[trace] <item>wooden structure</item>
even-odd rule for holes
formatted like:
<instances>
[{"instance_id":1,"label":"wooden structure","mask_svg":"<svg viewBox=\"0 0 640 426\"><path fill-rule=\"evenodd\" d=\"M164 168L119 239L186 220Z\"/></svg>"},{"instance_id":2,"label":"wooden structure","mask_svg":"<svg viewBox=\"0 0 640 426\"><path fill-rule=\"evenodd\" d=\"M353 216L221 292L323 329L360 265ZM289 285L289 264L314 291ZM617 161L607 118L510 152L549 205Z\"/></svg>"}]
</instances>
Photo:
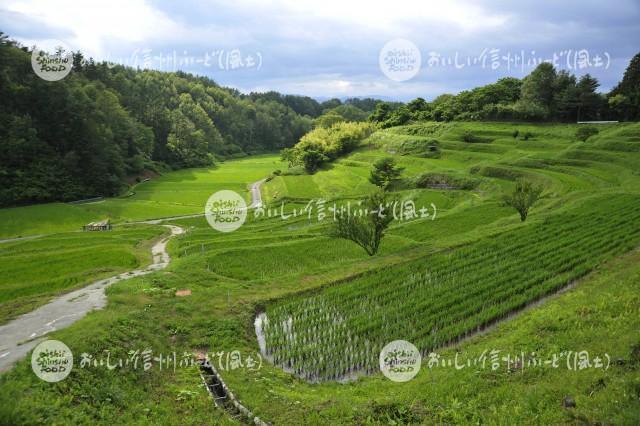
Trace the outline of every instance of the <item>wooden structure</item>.
<instances>
[{"instance_id":1,"label":"wooden structure","mask_svg":"<svg viewBox=\"0 0 640 426\"><path fill-rule=\"evenodd\" d=\"M107 231L112 230L112 226L109 219L105 219L105 220L97 222L92 222L84 226L83 227L83 231Z\"/></svg>"}]
</instances>

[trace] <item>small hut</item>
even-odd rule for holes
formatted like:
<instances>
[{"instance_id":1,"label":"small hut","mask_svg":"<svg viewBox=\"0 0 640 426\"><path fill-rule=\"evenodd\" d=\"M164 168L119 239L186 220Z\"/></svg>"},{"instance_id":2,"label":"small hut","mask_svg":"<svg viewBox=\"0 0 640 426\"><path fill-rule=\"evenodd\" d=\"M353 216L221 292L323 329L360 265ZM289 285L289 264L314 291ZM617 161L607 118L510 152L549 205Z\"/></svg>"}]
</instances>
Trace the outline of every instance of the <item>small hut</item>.
<instances>
[{"instance_id":1,"label":"small hut","mask_svg":"<svg viewBox=\"0 0 640 426\"><path fill-rule=\"evenodd\" d=\"M108 231L112 229L112 226L109 219L105 219L105 220L97 222L92 222L84 226L83 227L83 231Z\"/></svg>"}]
</instances>

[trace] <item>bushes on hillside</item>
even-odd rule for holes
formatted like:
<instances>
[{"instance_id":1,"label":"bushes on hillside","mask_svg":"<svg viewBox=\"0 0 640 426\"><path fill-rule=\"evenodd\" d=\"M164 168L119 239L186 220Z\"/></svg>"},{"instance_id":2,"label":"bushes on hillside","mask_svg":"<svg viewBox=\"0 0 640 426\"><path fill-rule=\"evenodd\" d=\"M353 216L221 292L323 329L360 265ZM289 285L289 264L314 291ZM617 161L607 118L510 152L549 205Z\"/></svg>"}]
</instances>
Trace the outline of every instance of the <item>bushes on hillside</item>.
<instances>
[{"instance_id":1,"label":"bushes on hillside","mask_svg":"<svg viewBox=\"0 0 640 426\"><path fill-rule=\"evenodd\" d=\"M470 131L465 131L462 137L462 141L469 143L491 143L494 139L479 136Z\"/></svg>"},{"instance_id":2,"label":"bushes on hillside","mask_svg":"<svg viewBox=\"0 0 640 426\"><path fill-rule=\"evenodd\" d=\"M519 171L509 168L500 167L492 166L486 166L482 167L478 166L475 166L470 169L470 173L474 174L478 174L482 176L502 179L511 180L516 180L523 177L523 173Z\"/></svg>"},{"instance_id":3,"label":"bushes on hillside","mask_svg":"<svg viewBox=\"0 0 640 426\"><path fill-rule=\"evenodd\" d=\"M581 141L585 141L590 137L595 135L599 133L598 129L594 127L588 127L584 126L586 127L579 127L576 132L576 138Z\"/></svg>"},{"instance_id":4,"label":"bushes on hillside","mask_svg":"<svg viewBox=\"0 0 640 426\"><path fill-rule=\"evenodd\" d=\"M282 158L289 163L289 167L302 166L309 173L314 173L323 163L332 161L356 148L360 142L366 138L374 131L375 127L369 123L360 123L340 122L328 128L317 128L303 136L293 148L282 150Z\"/></svg>"},{"instance_id":5,"label":"bushes on hillside","mask_svg":"<svg viewBox=\"0 0 640 426\"><path fill-rule=\"evenodd\" d=\"M454 189L469 190L475 189L480 184L480 180L458 176L454 176L440 173L426 173L416 177L414 180L416 188Z\"/></svg>"}]
</instances>

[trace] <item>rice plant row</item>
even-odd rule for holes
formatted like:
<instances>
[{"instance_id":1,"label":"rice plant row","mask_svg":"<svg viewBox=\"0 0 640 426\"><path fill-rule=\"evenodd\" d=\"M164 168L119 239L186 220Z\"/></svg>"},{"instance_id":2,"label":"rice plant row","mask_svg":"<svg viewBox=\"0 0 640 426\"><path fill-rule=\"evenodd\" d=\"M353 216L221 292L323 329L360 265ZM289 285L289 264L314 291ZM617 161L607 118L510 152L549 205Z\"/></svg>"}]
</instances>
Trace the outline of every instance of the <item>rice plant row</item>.
<instances>
[{"instance_id":1,"label":"rice plant row","mask_svg":"<svg viewBox=\"0 0 640 426\"><path fill-rule=\"evenodd\" d=\"M446 253L429 256L404 265L399 265L328 288L315 295L299 296L277 302L268 306L259 323L263 353L275 364L309 381L337 380L357 374L378 372L378 357L381 349L390 341L402 339L412 342L425 355L509 314L583 276L600 263L618 253L629 250L640 242L640 197L619 194L610 196L568 212L550 217L542 223L529 225Z\"/></svg>"}]
</instances>

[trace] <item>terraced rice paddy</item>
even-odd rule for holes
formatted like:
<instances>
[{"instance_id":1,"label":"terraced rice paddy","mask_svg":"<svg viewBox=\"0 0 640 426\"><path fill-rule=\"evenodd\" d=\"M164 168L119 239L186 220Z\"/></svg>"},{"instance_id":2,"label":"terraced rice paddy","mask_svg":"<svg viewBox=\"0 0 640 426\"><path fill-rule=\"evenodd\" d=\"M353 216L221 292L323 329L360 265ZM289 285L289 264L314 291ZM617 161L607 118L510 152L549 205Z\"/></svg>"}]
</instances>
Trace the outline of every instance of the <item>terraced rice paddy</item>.
<instances>
[{"instance_id":1,"label":"terraced rice paddy","mask_svg":"<svg viewBox=\"0 0 640 426\"><path fill-rule=\"evenodd\" d=\"M413 342L424 355L433 350L451 343L568 284L584 275L600 262L615 254L629 250L640 241L640 196L613 195L591 199L570 213L561 213L550 217L542 223L508 232L444 254L437 254L403 265L399 265L338 285L327 288L314 295L301 296L270 305L256 323L257 330L263 332L262 351L273 363L310 381L336 380L357 374L377 372L379 351L389 342L401 338Z\"/></svg>"}]
</instances>

